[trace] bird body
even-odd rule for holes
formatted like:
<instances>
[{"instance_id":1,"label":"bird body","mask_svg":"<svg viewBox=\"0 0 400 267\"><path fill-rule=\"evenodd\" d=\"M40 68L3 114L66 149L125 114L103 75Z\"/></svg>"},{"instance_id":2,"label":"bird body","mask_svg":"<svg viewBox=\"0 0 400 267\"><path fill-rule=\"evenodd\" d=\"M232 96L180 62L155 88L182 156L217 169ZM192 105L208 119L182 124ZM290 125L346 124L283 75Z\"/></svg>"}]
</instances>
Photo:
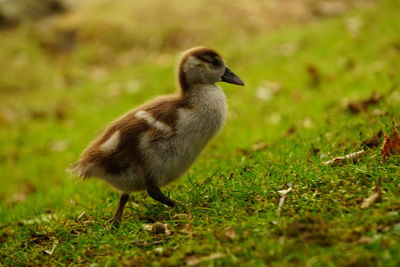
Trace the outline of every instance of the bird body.
<instances>
[{"instance_id":1,"label":"bird body","mask_svg":"<svg viewBox=\"0 0 400 267\"><path fill-rule=\"evenodd\" d=\"M95 177L101 178L116 188L123 192L118 210L113 220L113 224L118 224L121 218L123 208L130 192L142 190L147 190L150 196L166 205L173 206L173 201L163 195L159 188L179 178L192 164L206 145L224 124L227 108L225 94L215 83L224 79L228 82L243 85L242 81L227 68L222 58L213 50L202 47L197 47L186 52L182 58L179 67L179 79L181 90L181 95L163 97L138 107L128 112L110 124L108 128L93 142L83 152L79 161L70 167L70 172L76 176L84 178Z\"/></svg>"},{"instance_id":2,"label":"bird body","mask_svg":"<svg viewBox=\"0 0 400 267\"><path fill-rule=\"evenodd\" d=\"M190 106L186 108L178 108L176 111L177 115L176 126L171 137L167 140L161 140L154 143L144 140L141 147L144 152L144 156L150 167L151 177L155 177L158 186L163 186L180 177L190 166L195 160L206 145L222 126L225 120L226 112L226 102L224 93L217 85L210 85L199 88L200 92L195 92L193 87L187 99Z\"/></svg>"}]
</instances>

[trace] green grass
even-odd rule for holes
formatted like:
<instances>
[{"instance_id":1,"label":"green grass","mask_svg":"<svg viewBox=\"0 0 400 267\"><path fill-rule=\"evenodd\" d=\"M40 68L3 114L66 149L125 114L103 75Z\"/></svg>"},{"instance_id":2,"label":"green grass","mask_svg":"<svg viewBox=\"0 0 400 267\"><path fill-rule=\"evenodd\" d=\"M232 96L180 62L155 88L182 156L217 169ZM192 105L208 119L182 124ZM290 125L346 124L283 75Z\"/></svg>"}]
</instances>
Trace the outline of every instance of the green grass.
<instances>
[{"instance_id":1,"label":"green grass","mask_svg":"<svg viewBox=\"0 0 400 267\"><path fill-rule=\"evenodd\" d=\"M232 70L246 82L245 88L221 84L227 95L230 112L225 128L209 145L200 158L183 178L162 189L181 204L172 209L155 202L143 193L133 194L134 200L128 203L120 229L108 229L107 222L116 209L118 194L108 186L97 180L81 183L68 178L64 171L78 156L87 143L112 119L129 109L157 95L174 92L174 67L176 50L146 57L128 66L105 68L108 74L103 78L87 78L92 71L87 63L69 68L72 60L85 60L86 50L82 49L68 57L55 59L45 55L37 43L20 42L30 29L20 27L17 33L6 32L7 40L0 55L11 58L9 47L25 50L30 64L12 77L2 77L0 129L0 263L4 265L163 265L179 265L197 260L206 265L335 266L398 266L400 262L400 173L398 156L381 163L380 147L367 148L362 142L380 132L390 133L400 117L399 66L400 52L400 4L395 0L379 2L363 10L354 10L342 16L302 25L293 25L261 35L254 35L245 42L222 42L215 48L223 54ZM382 101L355 115L347 109L346 103L362 101L370 97L375 91L382 96ZM325 166L321 162L362 149L367 150L364 156L337 166ZM369 196L378 179L382 179L382 199L365 210L360 207L363 199ZM255 96L268 81L278 82L281 88L270 100L263 100ZM155 234L145 229L143 225L155 222L167 223L171 234ZM287 188L290 182L293 186L279 215L277 211L280 190ZM361 23L360 30L353 32L348 29L351 19ZM251 146L262 141L268 145L265 149L254 151ZM290 56L280 52L288 44L296 49ZM309 72L310 67L318 72L314 77ZM18 202L17 193L27 198Z\"/></svg>"}]
</instances>

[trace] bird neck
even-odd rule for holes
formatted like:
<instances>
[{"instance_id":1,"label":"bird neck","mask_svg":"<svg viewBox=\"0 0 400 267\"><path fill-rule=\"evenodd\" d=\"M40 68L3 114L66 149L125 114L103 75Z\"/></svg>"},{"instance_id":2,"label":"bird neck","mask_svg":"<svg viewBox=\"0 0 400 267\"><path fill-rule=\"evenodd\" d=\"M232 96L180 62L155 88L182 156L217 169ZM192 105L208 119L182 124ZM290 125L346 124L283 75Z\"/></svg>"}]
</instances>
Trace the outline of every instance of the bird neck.
<instances>
[{"instance_id":1,"label":"bird neck","mask_svg":"<svg viewBox=\"0 0 400 267\"><path fill-rule=\"evenodd\" d=\"M181 89L181 91L184 95L189 89L189 85L186 79L186 76L182 69L181 70L180 68L178 80L179 82L179 86ZM182 68L182 66L180 67Z\"/></svg>"},{"instance_id":2,"label":"bird neck","mask_svg":"<svg viewBox=\"0 0 400 267\"><path fill-rule=\"evenodd\" d=\"M210 94L213 95L213 92L220 91L220 87L215 84L195 84L190 86L185 90L184 91L182 87L181 94L182 98L191 101L198 99L206 99L210 97Z\"/></svg>"}]
</instances>

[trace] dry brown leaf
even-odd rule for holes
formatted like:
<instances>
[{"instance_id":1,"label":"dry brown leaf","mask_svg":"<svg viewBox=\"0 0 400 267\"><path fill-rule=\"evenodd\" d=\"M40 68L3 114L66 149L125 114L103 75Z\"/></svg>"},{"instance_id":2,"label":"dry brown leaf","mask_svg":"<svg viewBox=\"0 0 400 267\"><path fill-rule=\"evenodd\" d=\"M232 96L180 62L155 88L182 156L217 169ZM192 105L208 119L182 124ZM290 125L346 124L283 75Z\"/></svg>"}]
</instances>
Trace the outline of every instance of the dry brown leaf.
<instances>
[{"instance_id":1,"label":"dry brown leaf","mask_svg":"<svg viewBox=\"0 0 400 267\"><path fill-rule=\"evenodd\" d=\"M65 120L66 118L66 104L64 103L58 103L54 109L53 114L54 112L54 117L60 122Z\"/></svg>"},{"instance_id":2,"label":"dry brown leaf","mask_svg":"<svg viewBox=\"0 0 400 267\"><path fill-rule=\"evenodd\" d=\"M335 158L331 160L323 162L323 164L327 166L330 165L334 164L335 165L339 164L342 161L348 159L354 159L359 157L365 153L365 151L363 150L355 152L354 152L344 156Z\"/></svg>"},{"instance_id":3,"label":"dry brown leaf","mask_svg":"<svg viewBox=\"0 0 400 267\"><path fill-rule=\"evenodd\" d=\"M363 141L362 144L370 148L374 148L379 146L379 139L383 136L383 132L381 129L378 133L371 137Z\"/></svg>"},{"instance_id":4,"label":"dry brown leaf","mask_svg":"<svg viewBox=\"0 0 400 267\"><path fill-rule=\"evenodd\" d=\"M322 76L319 70L315 65L311 64L310 64L306 66L306 70L308 74L310 80L309 82L310 86L314 87L318 87L320 85L322 78Z\"/></svg>"},{"instance_id":5,"label":"dry brown leaf","mask_svg":"<svg viewBox=\"0 0 400 267\"><path fill-rule=\"evenodd\" d=\"M381 154L383 155L383 159L384 161L392 155L399 154L400 154L400 137L399 133L397 129L394 129L393 132L393 138L386 134L384 134L384 140L382 146Z\"/></svg>"},{"instance_id":6,"label":"dry brown leaf","mask_svg":"<svg viewBox=\"0 0 400 267\"><path fill-rule=\"evenodd\" d=\"M285 134L287 136L289 136L293 134L297 131L297 129L295 125L293 125L289 127Z\"/></svg>"},{"instance_id":7,"label":"dry brown leaf","mask_svg":"<svg viewBox=\"0 0 400 267\"><path fill-rule=\"evenodd\" d=\"M252 151L256 151L255 152L263 150L267 148L268 148L269 145L267 143L263 142L258 142L260 143L253 144L252 147Z\"/></svg>"},{"instance_id":8,"label":"dry brown leaf","mask_svg":"<svg viewBox=\"0 0 400 267\"><path fill-rule=\"evenodd\" d=\"M358 102L350 102L347 106L348 109L352 112L356 114L367 110L369 106L376 104L380 101L382 100L382 96L376 93L373 93L368 99Z\"/></svg>"},{"instance_id":9,"label":"dry brown leaf","mask_svg":"<svg viewBox=\"0 0 400 267\"><path fill-rule=\"evenodd\" d=\"M271 146L267 143L262 141L255 143L250 147L252 148L246 149L239 149L236 151L240 153L247 157L252 155L252 152L256 152L261 151L266 149Z\"/></svg>"},{"instance_id":10,"label":"dry brown leaf","mask_svg":"<svg viewBox=\"0 0 400 267\"><path fill-rule=\"evenodd\" d=\"M380 199L382 192L381 182L379 181L378 181L373 190L373 192L369 197L364 199L361 205L361 208L365 209L367 208L378 201Z\"/></svg>"}]
</instances>

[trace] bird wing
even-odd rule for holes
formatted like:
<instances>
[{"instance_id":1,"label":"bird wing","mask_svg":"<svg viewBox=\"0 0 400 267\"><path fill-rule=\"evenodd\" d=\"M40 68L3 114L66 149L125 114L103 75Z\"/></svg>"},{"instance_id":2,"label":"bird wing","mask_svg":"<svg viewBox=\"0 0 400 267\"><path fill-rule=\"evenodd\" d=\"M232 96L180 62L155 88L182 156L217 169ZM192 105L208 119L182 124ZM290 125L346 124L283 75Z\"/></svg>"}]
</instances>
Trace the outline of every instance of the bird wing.
<instances>
[{"instance_id":1,"label":"bird wing","mask_svg":"<svg viewBox=\"0 0 400 267\"><path fill-rule=\"evenodd\" d=\"M143 157L143 149L155 142L172 137L175 133L175 129L177 118L177 109L183 105L177 97L169 97L156 100L128 112L110 124L101 135L88 146L83 152L78 162L74 163L69 169L69 172L76 176L86 179L92 176L102 176L105 174L116 174L120 173L133 165L144 166Z\"/></svg>"}]
</instances>

